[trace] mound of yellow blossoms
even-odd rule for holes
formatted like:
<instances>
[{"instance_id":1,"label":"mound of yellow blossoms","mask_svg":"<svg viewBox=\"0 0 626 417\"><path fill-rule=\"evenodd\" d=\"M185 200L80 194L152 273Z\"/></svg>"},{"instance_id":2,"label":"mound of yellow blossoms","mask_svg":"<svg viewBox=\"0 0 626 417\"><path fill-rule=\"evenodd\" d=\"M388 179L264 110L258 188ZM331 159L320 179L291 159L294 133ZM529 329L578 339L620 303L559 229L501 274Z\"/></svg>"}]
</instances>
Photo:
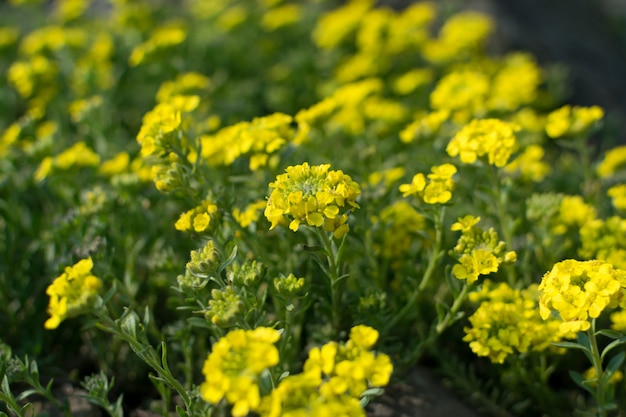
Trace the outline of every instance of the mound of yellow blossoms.
<instances>
[{"instance_id":1,"label":"mound of yellow blossoms","mask_svg":"<svg viewBox=\"0 0 626 417\"><path fill-rule=\"evenodd\" d=\"M611 264L601 260L579 261L570 259L555 264L552 270L545 274L539 287L541 294L539 305L542 318L547 319L553 311L557 313L563 321L560 326L562 331L570 332L587 331L590 327L590 320L598 317L607 308L614 308L620 304L624 307L626 288L626 271L616 268Z\"/></svg>"},{"instance_id":2,"label":"mound of yellow blossoms","mask_svg":"<svg viewBox=\"0 0 626 417\"><path fill-rule=\"evenodd\" d=\"M50 297L48 311L51 317L44 324L45 328L50 329L56 329L64 319L79 315L92 305L101 287L101 280L90 273L93 267L93 262L91 258L87 258L79 261L74 265L70 267L66 267L63 273L53 281L53 283L47 288L46 293Z\"/></svg>"},{"instance_id":3,"label":"mound of yellow blossoms","mask_svg":"<svg viewBox=\"0 0 626 417\"><path fill-rule=\"evenodd\" d=\"M301 224L317 227L323 227L327 231L333 233L336 238L342 237L349 229L347 222L347 212L359 207L356 200L360 193L359 185L340 170L329 170L331 164L325 164L311 167L307 162L300 165L287 167L286 173L277 176L276 180L268 185L273 190L269 197L265 211L265 215L271 223L270 230L290 218L289 228L296 232Z\"/></svg>"}]
</instances>

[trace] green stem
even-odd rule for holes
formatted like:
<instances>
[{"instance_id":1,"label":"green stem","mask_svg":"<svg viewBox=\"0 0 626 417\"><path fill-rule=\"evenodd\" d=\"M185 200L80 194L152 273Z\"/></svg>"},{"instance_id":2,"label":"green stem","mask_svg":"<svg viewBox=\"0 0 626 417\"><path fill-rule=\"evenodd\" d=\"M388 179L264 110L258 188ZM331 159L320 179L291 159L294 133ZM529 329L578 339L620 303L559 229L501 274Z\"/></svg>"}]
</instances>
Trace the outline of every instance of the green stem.
<instances>
[{"instance_id":1,"label":"green stem","mask_svg":"<svg viewBox=\"0 0 626 417\"><path fill-rule=\"evenodd\" d=\"M502 188L496 167L492 167L490 171L490 177L495 191L494 196L494 202L496 206L496 213L507 250L513 250L513 234L510 226L511 220L507 214L506 208L508 204L508 195ZM504 268L506 272L509 285L513 286L516 281L516 275L514 266L508 268Z\"/></svg>"},{"instance_id":2,"label":"green stem","mask_svg":"<svg viewBox=\"0 0 626 417\"><path fill-rule=\"evenodd\" d=\"M436 325L436 336L438 336L446 330L455 320L458 312L464 302L469 289L472 285L465 282L461 291L454 300L453 304L442 321Z\"/></svg>"},{"instance_id":3,"label":"green stem","mask_svg":"<svg viewBox=\"0 0 626 417\"><path fill-rule=\"evenodd\" d=\"M332 318L333 327L335 331L339 331L340 323L340 315L342 290L344 286L341 282L343 279L340 275L340 265L338 257L338 251L337 247L333 242L328 234L318 228L315 228L325 250L327 256L328 266L327 270L330 283Z\"/></svg>"},{"instance_id":4,"label":"green stem","mask_svg":"<svg viewBox=\"0 0 626 417\"><path fill-rule=\"evenodd\" d=\"M169 370L162 366L156 355L152 346L143 344L135 338L120 330L119 326L110 316L108 310L105 306L98 313L98 317L101 321L98 327L117 336L129 344L131 348L142 360L156 371L159 377L163 378L168 384L172 388L181 396L187 410L190 410L192 405L186 390L176 378L175 379Z\"/></svg>"},{"instance_id":5,"label":"green stem","mask_svg":"<svg viewBox=\"0 0 626 417\"><path fill-rule=\"evenodd\" d=\"M409 299L401 310L395 315L391 319L387 324L385 329L385 333L392 330L398 323L401 320L414 309L417 302L421 294L428 285L434 274L435 269L439 261L443 256L445 252L441 250L443 238L443 222L445 214L445 206L442 206L436 218L435 216L435 241L433 250L429 260L429 262L419 285L411 295Z\"/></svg>"},{"instance_id":6,"label":"green stem","mask_svg":"<svg viewBox=\"0 0 626 417\"><path fill-rule=\"evenodd\" d=\"M604 383L602 362L601 355L595 335L595 330L596 324L595 319L592 319L590 328L586 331L590 341L592 365L594 366L596 373L596 395L595 393L598 413L598 417L607 417L604 401L605 401L605 390L606 388Z\"/></svg>"}]
</instances>

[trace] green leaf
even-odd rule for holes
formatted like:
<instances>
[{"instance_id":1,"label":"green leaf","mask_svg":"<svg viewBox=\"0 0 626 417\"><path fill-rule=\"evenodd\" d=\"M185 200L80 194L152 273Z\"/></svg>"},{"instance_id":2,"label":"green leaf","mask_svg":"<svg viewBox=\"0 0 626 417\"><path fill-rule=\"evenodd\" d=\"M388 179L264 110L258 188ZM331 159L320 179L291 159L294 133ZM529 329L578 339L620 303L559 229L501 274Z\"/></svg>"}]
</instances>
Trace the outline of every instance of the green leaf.
<instances>
[{"instance_id":1,"label":"green leaf","mask_svg":"<svg viewBox=\"0 0 626 417\"><path fill-rule=\"evenodd\" d=\"M601 354L601 358L604 359L604 358L611 350L620 345L626 343L626 337L621 337L623 338L617 339L615 340L606 346L603 350Z\"/></svg>"},{"instance_id":2,"label":"green leaf","mask_svg":"<svg viewBox=\"0 0 626 417\"><path fill-rule=\"evenodd\" d=\"M585 351L589 353L590 354L591 353L590 349L580 344L575 342L563 341L564 342L559 342L553 343L553 346L569 349L577 349Z\"/></svg>"},{"instance_id":3,"label":"green leaf","mask_svg":"<svg viewBox=\"0 0 626 417\"><path fill-rule=\"evenodd\" d=\"M595 335L602 335L609 338L613 339L617 339L625 337L625 335L621 332L613 330L608 329L604 329L596 332Z\"/></svg>"},{"instance_id":4,"label":"green leaf","mask_svg":"<svg viewBox=\"0 0 626 417\"><path fill-rule=\"evenodd\" d=\"M223 270L224 270L235 261L236 257L237 257L238 247L235 245L232 250L228 258L222 263L218 269L217 274L220 275Z\"/></svg>"},{"instance_id":5,"label":"green leaf","mask_svg":"<svg viewBox=\"0 0 626 417\"><path fill-rule=\"evenodd\" d=\"M588 351L591 351L591 346L589 338L586 332L578 332L577 337L577 342L581 345L585 347Z\"/></svg>"},{"instance_id":6,"label":"green leaf","mask_svg":"<svg viewBox=\"0 0 626 417\"><path fill-rule=\"evenodd\" d=\"M605 385L610 379L621 366L626 358L626 352L622 351L613 357L608 363L603 376Z\"/></svg>"},{"instance_id":7,"label":"green leaf","mask_svg":"<svg viewBox=\"0 0 626 417\"><path fill-rule=\"evenodd\" d=\"M586 383L584 377L580 373L573 371L569 371L569 374L573 381L580 387L587 391L593 395L595 394L594 390L590 387L588 383Z\"/></svg>"}]
</instances>

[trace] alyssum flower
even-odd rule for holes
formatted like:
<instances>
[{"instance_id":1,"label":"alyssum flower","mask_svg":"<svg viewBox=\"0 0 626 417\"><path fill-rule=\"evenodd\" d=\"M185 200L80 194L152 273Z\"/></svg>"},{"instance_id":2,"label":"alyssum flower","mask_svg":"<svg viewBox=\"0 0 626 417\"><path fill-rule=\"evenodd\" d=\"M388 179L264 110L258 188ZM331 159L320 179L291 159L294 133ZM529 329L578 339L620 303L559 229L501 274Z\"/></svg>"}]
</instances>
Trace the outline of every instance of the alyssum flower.
<instances>
[{"instance_id":1,"label":"alyssum flower","mask_svg":"<svg viewBox=\"0 0 626 417\"><path fill-rule=\"evenodd\" d=\"M101 283L100 279L90 273L93 266L93 262L91 258L81 260L74 265L66 268L62 274L54 280L52 284L47 288L46 292L50 297L48 312L51 317L45 322L44 327L48 329L54 329L58 327L61 322L67 318L76 316L86 311L92 306L101 287Z\"/></svg>"},{"instance_id":2,"label":"alyssum flower","mask_svg":"<svg viewBox=\"0 0 626 417\"><path fill-rule=\"evenodd\" d=\"M347 222L347 213L358 207L356 200L360 193L359 185L340 170L334 171L329 170L330 164L311 166L305 162L300 165L287 167L286 173L277 176L276 180L268 185L274 190L270 194L264 214L271 223L270 230L290 218L289 228L296 232L301 224L317 227L323 227L327 231L333 233L336 238L342 237L349 229Z\"/></svg>"}]
</instances>

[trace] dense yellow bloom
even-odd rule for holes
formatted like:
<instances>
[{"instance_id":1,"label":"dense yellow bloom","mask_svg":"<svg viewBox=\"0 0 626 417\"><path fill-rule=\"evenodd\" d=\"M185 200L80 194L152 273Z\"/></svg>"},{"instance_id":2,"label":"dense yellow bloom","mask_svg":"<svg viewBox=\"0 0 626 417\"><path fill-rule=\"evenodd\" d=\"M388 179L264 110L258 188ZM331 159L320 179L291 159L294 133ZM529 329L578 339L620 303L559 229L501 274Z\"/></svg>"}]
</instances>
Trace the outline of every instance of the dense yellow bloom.
<instances>
[{"instance_id":1,"label":"dense yellow bloom","mask_svg":"<svg viewBox=\"0 0 626 417\"><path fill-rule=\"evenodd\" d=\"M68 170L73 167L79 167L98 166L100 163L100 157L83 142L81 141L69 148L54 157L47 157L43 159L34 175L34 176L37 181L41 181L45 178L52 172L56 170Z\"/></svg>"},{"instance_id":2,"label":"dense yellow bloom","mask_svg":"<svg viewBox=\"0 0 626 417\"><path fill-rule=\"evenodd\" d=\"M341 171L329 171L330 165L326 164L311 167L307 162L300 165L288 167L285 173L278 176L269 186L273 190L269 196L264 214L271 223L270 230L286 220L290 219L289 228L296 232L301 224L317 227L323 227L327 232L332 232L336 238L342 237L349 229L347 222L347 213L359 207L356 200L360 193L359 185Z\"/></svg>"},{"instance_id":3,"label":"dense yellow bloom","mask_svg":"<svg viewBox=\"0 0 626 417\"><path fill-rule=\"evenodd\" d=\"M491 83L491 89L487 103L487 107L491 109L505 111L513 111L525 104L531 103L536 99L538 87L541 81L541 70L529 54L519 53L514 53L505 58L502 67L495 76Z\"/></svg>"},{"instance_id":4,"label":"dense yellow bloom","mask_svg":"<svg viewBox=\"0 0 626 417\"><path fill-rule=\"evenodd\" d=\"M27 59L15 61L12 63L7 72L7 78L9 82L18 92L24 98L31 98L38 88L42 89L55 79L58 69L54 62L42 55L38 54Z\"/></svg>"},{"instance_id":5,"label":"dense yellow bloom","mask_svg":"<svg viewBox=\"0 0 626 417\"><path fill-rule=\"evenodd\" d=\"M457 171L456 167L450 163L431 167L431 173L426 176L420 172L413 177L411 184L402 184L399 188L405 198L410 195L418 195L426 204L445 204L451 199L454 186L453 176Z\"/></svg>"},{"instance_id":6,"label":"dense yellow bloom","mask_svg":"<svg viewBox=\"0 0 626 417\"><path fill-rule=\"evenodd\" d=\"M568 229L575 228L577 229L592 221L596 218L596 209L592 206L586 203L581 196L575 195L574 196L566 195L562 197L559 205L558 216L552 229L551 232L555 234L562 234L566 233Z\"/></svg>"},{"instance_id":7,"label":"dense yellow bloom","mask_svg":"<svg viewBox=\"0 0 626 417\"><path fill-rule=\"evenodd\" d=\"M520 155L504 167L504 171L508 173L519 173L522 179L535 182L541 182L550 171L550 165L542 160L545 153L544 149L539 145L528 145Z\"/></svg>"},{"instance_id":8,"label":"dense yellow bloom","mask_svg":"<svg viewBox=\"0 0 626 417\"><path fill-rule=\"evenodd\" d=\"M239 329L231 331L214 344L210 353L203 366L203 374L207 380L200 385L200 393L203 399L213 404L217 404L224 399L228 403L233 405L232 416L241 417L258 410L261 401L259 382L262 373L279 362L279 355L278 350L274 345L280 338L280 331L270 328L260 327L253 330L245 330Z\"/></svg>"},{"instance_id":9,"label":"dense yellow bloom","mask_svg":"<svg viewBox=\"0 0 626 417\"><path fill-rule=\"evenodd\" d=\"M262 212L267 204L265 200L259 200L255 202L248 205L243 211L238 208L233 208L233 216L240 226L244 228L258 221Z\"/></svg>"},{"instance_id":10,"label":"dense yellow bloom","mask_svg":"<svg viewBox=\"0 0 626 417\"><path fill-rule=\"evenodd\" d=\"M394 259L402 258L406 253L415 239L417 234L423 231L426 225L424 217L420 214L406 201L398 201L384 208L381 212L379 218L373 222L381 224L382 236L380 244L375 245L375 251L380 254L385 258L389 259L396 258Z\"/></svg>"},{"instance_id":11,"label":"dense yellow bloom","mask_svg":"<svg viewBox=\"0 0 626 417\"><path fill-rule=\"evenodd\" d=\"M542 318L547 320L551 315L552 311L556 312L562 321L560 327L562 331L575 333L579 331L584 331L590 328L590 319L597 318L607 308L616 307L624 298L626 287L626 271L616 268L609 263L600 260L580 261L570 259L555 264L551 271L545 274L539 287L541 293L539 305Z\"/></svg>"},{"instance_id":12,"label":"dense yellow bloom","mask_svg":"<svg viewBox=\"0 0 626 417\"><path fill-rule=\"evenodd\" d=\"M158 51L178 45L184 42L186 38L186 31L177 23L167 24L157 28L145 42L138 45L132 51L128 61L130 66L137 66L141 64Z\"/></svg>"},{"instance_id":13,"label":"dense yellow bloom","mask_svg":"<svg viewBox=\"0 0 626 417\"><path fill-rule=\"evenodd\" d=\"M256 170L264 166L269 155L274 154L293 138L293 130L290 125L293 118L285 113L275 113L267 116L255 118L250 122L244 121L223 128L214 134L201 136L202 156L211 165L231 165L236 160L244 156L250 156L250 170Z\"/></svg>"},{"instance_id":14,"label":"dense yellow bloom","mask_svg":"<svg viewBox=\"0 0 626 417\"><path fill-rule=\"evenodd\" d=\"M473 115L478 115L483 113L488 92L489 92L489 80L487 76L477 71L455 71L441 78L438 82L434 90L430 95L430 99L431 107L436 110L441 110L456 111L461 110L468 111Z\"/></svg>"},{"instance_id":15,"label":"dense yellow bloom","mask_svg":"<svg viewBox=\"0 0 626 417\"><path fill-rule=\"evenodd\" d=\"M183 114L191 112L198 107L200 100L199 96L195 95L177 95L170 97L168 101L159 103L142 117L142 125L137 135L137 141L141 146L141 152L142 156L160 155L169 150L173 143L171 135L183 126Z\"/></svg>"},{"instance_id":16,"label":"dense yellow bloom","mask_svg":"<svg viewBox=\"0 0 626 417\"><path fill-rule=\"evenodd\" d=\"M549 137L554 138L558 138L564 136L571 136L581 134L586 132L597 122L602 119L604 115L604 111L599 106L583 107L566 105L550 113L547 118L546 127L546 131Z\"/></svg>"},{"instance_id":17,"label":"dense yellow bloom","mask_svg":"<svg viewBox=\"0 0 626 417\"><path fill-rule=\"evenodd\" d=\"M626 310L622 309L615 312L610 315L611 324L611 328L614 330L626 333Z\"/></svg>"},{"instance_id":18,"label":"dense yellow bloom","mask_svg":"<svg viewBox=\"0 0 626 417\"><path fill-rule=\"evenodd\" d=\"M217 206L210 200L205 200L202 204L181 214L175 225L176 230L187 232L195 231L196 232L202 232L208 229L211 223L212 217L218 210Z\"/></svg>"},{"instance_id":19,"label":"dense yellow bloom","mask_svg":"<svg viewBox=\"0 0 626 417\"><path fill-rule=\"evenodd\" d=\"M313 39L320 48L327 49L331 49L335 48L357 29L362 19L372 7L375 1L371 0L351 0L341 7L335 9L321 16L313 32Z\"/></svg>"},{"instance_id":20,"label":"dense yellow bloom","mask_svg":"<svg viewBox=\"0 0 626 417\"><path fill-rule=\"evenodd\" d=\"M618 268L626 269L626 219L618 216L613 216L606 219L594 219L584 223L580 230L580 237L582 246L579 250L579 255L586 259L599 259L610 263Z\"/></svg>"},{"instance_id":21,"label":"dense yellow bloom","mask_svg":"<svg viewBox=\"0 0 626 417\"><path fill-rule=\"evenodd\" d=\"M166 102L176 96L183 95L188 95L196 93L200 90L207 89L210 85L210 79L202 74L195 72L187 72L179 75L173 80L163 82L156 94L157 102L161 103Z\"/></svg>"},{"instance_id":22,"label":"dense yellow bloom","mask_svg":"<svg viewBox=\"0 0 626 417\"><path fill-rule=\"evenodd\" d=\"M453 157L459 156L461 162L469 164L475 162L479 157L487 156L488 163L497 167L504 167L508 162L511 155L517 148L517 143L515 135L515 131L521 129L517 125L496 119L484 119L480 120L474 120L460 130L452 139L449 143L446 149L447 153Z\"/></svg>"},{"instance_id":23,"label":"dense yellow bloom","mask_svg":"<svg viewBox=\"0 0 626 417\"><path fill-rule=\"evenodd\" d=\"M560 321L554 318L544 321L539 314L537 285L533 285L527 289L521 290L510 288L506 283L494 284L487 280L480 292L470 294L470 301L481 301L480 306L469 319L471 326L463 328L466 334L463 340L468 342L473 352L480 356L485 356L495 363L503 363L507 356L516 353L524 353L530 351L543 351L551 347L552 343L559 341L566 335L559 331Z\"/></svg>"},{"instance_id":24,"label":"dense yellow bloom","mask_svg":"<svg viewBox=\"0 0 626 417\"><path fill-rule=\"evenodd\" d=\"M475 12L468 11L456 14L448 19L441 28L438 38L430 41L424 45L423 52L424 57L430 61L436 63L444 63L452 61L456 59L463 59L480 49L483 42L492 30L493 23L489 16Z\"/></svg>"},{"instance_id":25,"label":"dense yellow bloom","mask_svg":"<svg viewBox=\"0 0 626 417\"><path fill-rule=\"evenodd\" d=\"M301 17L302 12L300 6L296 4L285 4L271 9L265 12L261 19L260 24L266 31L273 31L285 26L294 25Z\"/></svg>"},{"instance_id":26,"label":"dense yellow bloom","mask_svg":"<svg viewBox=\"0 0 626 417\"><path fill-rule=\"evenodd\" d=\"M402 142L409 143L417 139L429 138L435 135L443 124L449 119L450 114L449 110L440 110L438 111L431 112L417 118L417 119L402 130L399 135Z\"/></svg>"},{"instance_id":27,"label":"dense yellow bloom","mask_svg":"<svg viewBox=\"0 0 626 417\"><path fill-rule=\"evenodd\" d=\"M90 258L80 260L80 261L70 267L66 267L63 273L53 281L53 283L47 288L46 293L50 297L48 309L48 313L51 317L45 322L44 327L47 329L56 329L62 321L68 318L76 316L88 310L93 306L101 286L101 280L90 273L93 267L93 260Z\"/></svg>"},{"instance_id":28,"label":"dense yellow bloom","mask_svg":"<svg viewBox=\"0 0 626 417\"><path fill-rule=\"evenodd\" d=\"M612 198L612 203L614 207L620 210L626 210L626 184L619 184L612 187L607 190L607 195Z\"/></svg>"},{"instance_id":29,"label":"dense yellow bloom","mask_svg":"<svg viewBox=\"0 0 626 417\"><path fill-rule=\"evenodd\" d=\"M102 163L99 168L100 173L106 176L112 176L120 174L124 172L129 168L130 162L130 155L126 152L120 152L112 158Z\"/></svg>"},{"instance_id":30,"label":"dense yellow bloom","mask_svg":"<svg viewBox=\"0 0 626 417\"><path fill-rule=\"evenodd\" d=\"M393 368L389 357L384 354L371 352L371 349L378 339L378 331L368 326L358 325L351 329L349 340L344 343L330 342L320 347L315 347L310 350L302 374L290 375L283 379L270 395L263 398L260 416L294 416L366 416L358 401L362 393L368 388L384 386L388 384Z\"/></svg>"},{"instance_id":31,"label":"dense yellow bloom","mask_svg":"<svg viewBox=\"0 0 626 417\"><path fill-rule=\"evenodd\" d=\"M402 75L395 79L392 86L395 92L402 95L406 95L410 94L420 87L427 85L432 82L434 78L434 74L432 70L428 68L421 68L412 70Z\"/></svg>"},{"instance_id":32,"label":"dense yellow bloom","mask_svg":"<svg viewBox=\"0 0 626 417\"><path fill-rule=\"evenodd\" d=\"M602 178L606 178L611 176L626 165L626 146L620 146L610 150L606 152L604 158L598 166L597 171L598 175Z\"/></svg>"},{"instance_id":33,"label":"dense yellow bloom","mask_svg":"<svg viewBox=\"0 0 626 417\"><path fill-rule=\"evenodd\" d=\"M500 265L516 262L517 256L514 251L506 251L506 246L505 242L499 240L498 235L493 228L485 230L476 225L481 218L467 215L451 226L451 230L463 232L452 252L458 257L458 263L453 266L452 273L457 279L466 280L469 285L477 280L480 275L487 275L493 272L497 272Z\"/></svg>"}]
</instances>

